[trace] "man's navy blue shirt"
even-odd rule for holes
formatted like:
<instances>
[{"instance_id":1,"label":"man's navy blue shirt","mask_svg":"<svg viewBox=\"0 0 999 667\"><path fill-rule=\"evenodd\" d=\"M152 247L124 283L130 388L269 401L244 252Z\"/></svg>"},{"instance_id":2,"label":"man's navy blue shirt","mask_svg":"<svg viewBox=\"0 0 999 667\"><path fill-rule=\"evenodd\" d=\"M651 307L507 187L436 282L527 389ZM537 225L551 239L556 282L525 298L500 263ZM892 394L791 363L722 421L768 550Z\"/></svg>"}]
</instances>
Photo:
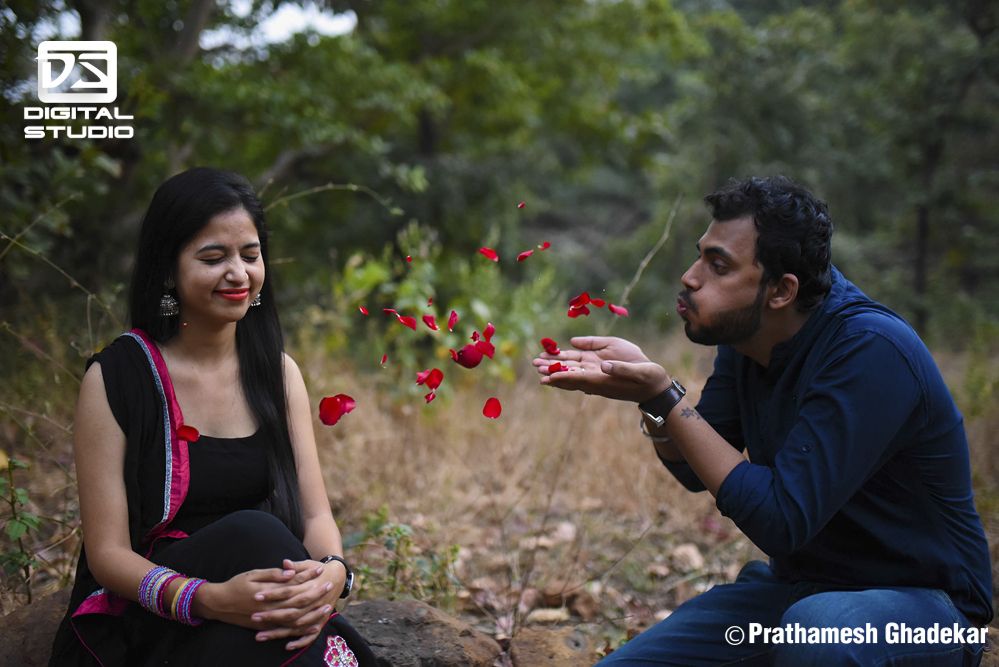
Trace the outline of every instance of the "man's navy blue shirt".
<instances>
[{"instance_id":1,"label":"man's navy blue shirt","mask_svg":"<svg viewBox=\"0 0 999 667\"><path fill-rule=\"evenodd\" d=\"M696 409L735 448L748 451L750 460L738 464L721 484L715 503L768 556L776 575L791 581L811 581L849 588L901 587L908 586L943 589L970 621L983 626L993 618L991 570L987 540L973 501L968 448L963 420L930 353L913 329L899 316L869 298L834 268L832 290L793 338L775 346L767 369L726 346L719 346L712 376L707 381ZM665 464L688 489L699 491L705 488L687 464Z\"/></svg>"}]
</instances>

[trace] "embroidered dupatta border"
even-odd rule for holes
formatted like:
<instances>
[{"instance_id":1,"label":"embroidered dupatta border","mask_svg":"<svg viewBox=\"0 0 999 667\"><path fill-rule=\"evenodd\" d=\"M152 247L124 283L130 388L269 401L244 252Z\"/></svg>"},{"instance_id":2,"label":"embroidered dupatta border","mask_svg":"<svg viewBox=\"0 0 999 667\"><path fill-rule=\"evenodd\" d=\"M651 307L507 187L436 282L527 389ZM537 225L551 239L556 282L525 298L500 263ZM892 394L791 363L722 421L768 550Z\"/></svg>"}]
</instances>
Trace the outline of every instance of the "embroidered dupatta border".
<instances>
[{"instance_id":1,"label":"embroidered dupatta border","mask_svg":"<svg viewBox=\"0 0 999 667\"><path fill-rule=\"evenodd\" d=\"M163 537L186 537L184 533L169 529L169 525L186 497L190 482L188 442L179 438L176 431L182 423L182 413L176 398L165 362L157 347L143 330L137 328L120 335L134 339L147 359L162 407L165 461L163 508L162 518L146 535L143 541L151 546L156 539ZM130 603L103 588L99 588L88 596L73 613L74 618L80 615L98 613L120 616Z\"/></svg>"}]
</instances>

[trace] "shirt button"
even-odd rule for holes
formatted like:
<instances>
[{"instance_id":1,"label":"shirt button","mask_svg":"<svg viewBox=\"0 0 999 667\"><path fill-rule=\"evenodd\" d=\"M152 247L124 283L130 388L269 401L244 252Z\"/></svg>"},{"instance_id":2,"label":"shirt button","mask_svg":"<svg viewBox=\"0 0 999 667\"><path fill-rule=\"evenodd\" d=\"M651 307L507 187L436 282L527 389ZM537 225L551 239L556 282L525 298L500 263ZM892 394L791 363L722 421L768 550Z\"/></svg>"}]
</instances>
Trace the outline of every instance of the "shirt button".
<instances>
[{"instance_id":1,"label":"shirt button","mask_svg":"<svg viewBox=\"0 0 999 667\"><path fill-rule=\"evenodd\" d=\"M807 445L804 445L800 447L800 451L804 453L808 453L811 449L811 446Z\"/></svg>"}]
</instances>

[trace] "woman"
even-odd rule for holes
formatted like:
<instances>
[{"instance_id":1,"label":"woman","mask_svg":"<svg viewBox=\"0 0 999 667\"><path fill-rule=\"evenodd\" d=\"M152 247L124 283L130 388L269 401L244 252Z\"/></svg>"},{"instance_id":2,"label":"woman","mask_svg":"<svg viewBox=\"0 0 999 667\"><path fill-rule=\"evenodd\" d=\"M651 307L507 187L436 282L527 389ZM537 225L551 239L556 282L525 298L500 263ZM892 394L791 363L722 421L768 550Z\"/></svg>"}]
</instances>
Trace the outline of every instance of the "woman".
<instances>
[{"instance_id":1,"label":"woman","mask_svg":"<svg viewBox=\"0 0 999 667\"><path fill-rule=\"evenodd\" d=\"M154 664L325 665L374 664L374 658L362 639L333 609L338 598L347 596L351 579L320 471L306 387L296 363L286 355L267 269L267 235L262 208L248 181L233 173L197 167L173 177L159 187L143 220L130 297L130 317L133 328L91 359L82 383L73 432L84 542L69 610L57 634L51 664L150 665Z\"/></svg>"}]
</instances>

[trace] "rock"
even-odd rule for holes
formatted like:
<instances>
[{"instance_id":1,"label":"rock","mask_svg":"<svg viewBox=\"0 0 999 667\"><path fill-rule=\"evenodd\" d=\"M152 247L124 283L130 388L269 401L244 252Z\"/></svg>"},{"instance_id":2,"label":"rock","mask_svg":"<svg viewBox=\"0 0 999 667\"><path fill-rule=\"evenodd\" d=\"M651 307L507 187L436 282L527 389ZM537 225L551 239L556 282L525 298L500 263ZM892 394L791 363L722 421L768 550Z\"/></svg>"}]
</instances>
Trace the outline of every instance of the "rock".
<instances>
[{"instance_id":1,"label":"rock","mask_svg":"<svg viewBox=\"0 0 999 667\"><path fill-rule=\"evenodd\" d=\"M492 667L501 652L500 646L493 639L462 622L418 601L366 601L350 605L343 614L370 643L381 667L420 667L431 665L438 667ZM0 634L0 667L31 667L47 665L54 635L68 604L70 590L67 588L16 610L2 619L3 630Z\"/></svg>"},{"instance_id":2,"label":"rock","mask_svg":"<svg viewBox=\"0 0 999 667\"><path fill-rule=\"evenodd\" d=\"M413 600L391 601L373 600L351 604L343 614L368 641L376 656L380 667L420 667L431 665L438 667L491 667L502 652L499 643L468 625L437 610L424 603Z\"/></svg>"},{"instance_id":3,"label":"rock","mask_svg":"<svg viewBox=\"0 0 999 667\"><path fill-rule=\"evenodd\" d=\"M70 591L68 588L36 600L32 604L23 606L2 618L3 630L0 634L0 667L32 667L46 665L50 655L52 643L57 629L68 606Z\"/></svg>"},{"instance_id":4,"label":"rock","mask_svg":"<svg viewBox=\"0 0 999 667\"><path fill-rule=\"evenodd\" d=\"M579 631L571 628L541 628L521 627L510 643L510 656L514 667L534 667L543 665L547 667L577 667L581 665L591 665L599 659L595 648L590 639Z\"/></svg>"},{"instance_id":5,"label":"rock","mask_svg":"<svg viewBox=\"0 0 999 667\"><path fill-rule=\"evenodd\" d=\"M698 547L692 543L685 543L674 548L671 554L671 558L676 568L682 572L688 573L704 569L705 561Z\"/></svg>"}]
</instances>

